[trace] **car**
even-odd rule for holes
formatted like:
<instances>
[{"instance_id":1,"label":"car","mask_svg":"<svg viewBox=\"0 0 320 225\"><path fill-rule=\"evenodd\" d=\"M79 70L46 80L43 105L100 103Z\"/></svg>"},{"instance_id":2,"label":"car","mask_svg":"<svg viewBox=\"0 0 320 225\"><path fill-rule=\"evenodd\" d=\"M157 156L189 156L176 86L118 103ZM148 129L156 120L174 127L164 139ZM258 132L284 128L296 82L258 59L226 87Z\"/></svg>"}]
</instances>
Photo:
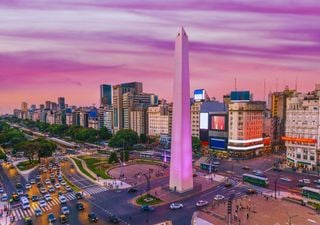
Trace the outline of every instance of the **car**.
<instances>
[{"instance_id":1,"label":"car","mask_svg":"<svg viewBox=\"0 0 320 225\"><path fill-rule=\"evenodd\" d=\"M63 179L61 175L58 176L58 180L60 183Z\"/></svg>"},{"instance_id":2,"label":"car","mask_svg":"<svg viewBox=\"0 0 320 225\"><path fill-rule=\"evenodd\" d=\"M216 165L220 165L220 162L219 161L215 161L211 164Z\"/></svg>"},{"instance_id":3,"label":"car","mask_svg":"<svg viewBox=\"0 0 320 225\"><path fill-rule=\"evenodd\" d=\"M310 184L311 183L310 179L301 179L300 178L299 183L307 184Z\"/></svg>"},{"instance_id":4,"label":"car","mask_svg":"<svg viewBox=\"0 0 320 225\"><path fill-rule=\"evenodd\" d=\"M18 189L22 189L23 187L21 183L16 183L16 188Z\"/></svg>"},{"instance_id":5,"label":"car","mask_svg":"<svg viewBox=\"0 0 320 225\"><path fill-rule=\"evenodd\" d=\"M254 189L248 188L250 189L247 189L246 193L249 195L254 194L255 194L258 192Z\"/></svg>"},{"instance_id":6,"label":"car","mask_svg":"<svg viewBox=\"0 0 320 225\"><path fill-rule=\"evenodd\" d=\"M35 184L36 183L35 179L30 179L30 184Z\"/></svg>"},{"instance_id":7,"label":"car","mask_svg":"<svg viewBox=\"0 0 320 225\"><path fill-rule=\"evenodd\" d=\"M42 214L42 210L40 208L36 208L34 211L36 217L39 216L43 215Z\"/></svg>"},{"instance_id":8,"label":"car","mask_svg":"<svg viewBox=\"0 0 320 225\"><path fill-rule=\"evenodd\" d=\"M112 215L108 218L109 222L116 224L120 222L120 219L114 215Z\"/></svg>"},{"instance_id":9,"label":"car","mask_svg":"<svg viewBox=\"0 0 320 225\"><path fill-rule=\"evenodd\" d=\"M50 185L51 183L49 179L46 179L45 182L45 184Z\"/></svg>"},{"instance_id":10,"label":"car","mask_svg":"<svg viewBox=\"0 0 320 225\"><path fill-rule=\"evenodd\" d=\"M48 186L48 191L51 193L55 191L54 187L52 186Z\"/></svg>"},{"instance_id":11,"label":"car","mask_svg":"<svg viewBox=\"0 0 320 225\"><path fill-rule=\"evenodd\" d=\"M12 193L12 195L10 201L11 202L15 202L20 201L20 196L16 193Z\"/></svg>"},{"instance_id":12,"label":"car","mask_svg":"<svg viewBox=\"0 0 320 225\"><path fill-rule=\"evenodd\" d=\"M40 189L40 193L43 194L47 193L47 192L46 188L42 187Z\"/></svg>"},{"instance_id":13,"label":"car","mask_svg":"<svg viewBox=\"0 0 320 225\"><path fill-rule=\"evenodd\" d=\"M83 197L81 193L79 192L78 191L75 195L76 198L78 199L82 199Z\"/></svg>"},{"instance_id":14,"label":"car","mask_svg":"<svg viewBox=\"0 0 320 225\"><path fill-rule=\"evenodd\" d=\"M40 182L38 182L37 185L38 188L42 187L44 185Z\"/></svg>"},{"instance_id":15,"label":"car","mask_svg":"<svg viewBox=\"0 0 320 225\"><path fill-rule=\"evenodd\" d=\"M66 191L71 192L72 192L72 188L71 187L67 185L65 188Z\"/></svg>"},{"instance_id":16,"label":"car","mask_svg":"<svg viewBox=\"0 0 320 225\"><path fill-rule=\"evenodd\" d=\"M68 222L68 217L65 215L63 214L59 216L60 223L63 224Z\"/></svg>"},{"instance_id":17,"label":"car","mask_svg":"<svg viewBox=\"0 0 320 225\"><path fill-rule=\"evenodd\" d=\"M224 186L228 188L233 186L232 182L228 180L228 182L227 180L224 184Z\"/></svg>"},{"instance_id":18,"label":"car","mask_svg":"<svg viewBox=\"0 0 320 225\"><path fill-rule=\"evenodd\" d=\"M170 205L170 209L178 209L183 208L183 204L182 203L174 202L176 203L171 203Z\"/></svg>"},{"instance_id":19,"label":"car","mask_svg":"<svg viewBox=\"0 0 320 225\"><path fill-rule=\"evenodd\" d=\"M49 171L45 168L41 171L44 173L48 172Z\"/></svg>"},{"instance_id":20,"label":"car","mask_svg":"<svg viewBox=\"0 0 320 225\"><path fill-rule=\"evenodd\" d=\"M26 217L24 220L24 224L27 225L32 225L33 223L32 219L30 218L32 217Z\"/></svg>"},{"instance_id":21,"label":"car","mask_svg":"<svg viewBox=\"0 0 320 225\"><path fill-rule=\"evenodd\" d=\"M151 212L155 210L152 206L148 205L142 205L141 208L142 211L146 211Z\"/></svg>"},{"instance_id":22,"label":"car","mask_svg":"<svg viewBox=\"0 0 320 225\"><path fill-rule=\"evenodd\" d=\"M63 194L60 190L58 193L58 196L62 196Z\"/></svg>"},{"instance_id":23,"label":"car","mask_svg":"<svg viewBox=\"0 0 320 225\"><path fill-rule=\"evenodd\" d=\"M24 194L24 191L22 189L18 189L20 190L17 190L17 194L20 196Z\"/></svg>"},{"instance_id":24,"label":"car","mask_svg":"<svg viewBox=\"0 0 320 225\"><path fill-rule=\"evenodd\" d=\"M51 178L50 180L51 184L55 184L56 182L55 178Z\"/></svg>"},{"instance_id":25,"label":"car","mask_svg":"<svg viewBox=\"0 0 320 225\"><path fill-rule=\"evenodd\" d=\"M47 206L47 202L44 200L40 200L39 203L39 207L42 208Z\"/></svg>"},{"instance_id":26,"label":"car","mask_svg":"<svg viewBox=\"0 0 320 225\"><path fill-rule=\"evenodd\" d=\"M217 201L222 200L225 198L223 195L218 194L218 195L215 196L214 199L215 200Z\"/></svg>"},{"instance_id":27,"label":"car","mask_svg":"<svg viewBox=\"0 0 320 225\"><path fill-rule=\"evenodd\" d=\"M281 172L283 170L278 167L273 167L272 170L277 172Z\"/></svg>"},{"instance_id":28,"label":"car","mask_svg":"<svg viewBox=\"0 0 320 225\"><path fill-rule=\"evenodd\" d=\"M1 201L8 201L8 196L5 192L1 197Z\"/></svg>"},{"instance_id":29,"label":"car","mask_svg":"<svg viewBox=\"0 0 320 225\"><path fill-rule=\"evenodd\" d=\"M292 180L290 178L286 177L281 177L280 180L288 182L291 182Z\"/></svg>"},{"instance_id":30,"label":"car","mask_svg":"<svg viewBox=\"0 0 320 225\"><path fill-rule=\"evenodd\" d=\"M199 200L196 204L197 207L202 207L208 205L208 201L203 200Z\"/></svg>"},{"instance_id":31,"label":"car","mask_svg":"<svg viewBox=\"0 0 320 225\"><path fill-rule=\"evenodd\" d=\"M52 200L52 198L50 194L48 193L49 194L45 194L44 197L46 201L48 201Z\"/></svg>"},{"instance_id":32,"label":"car","mask_svg":"<svg viewBox=\"0 0 320 225\"><path fill-rule=\"evenodd\" d=\"M315 182L313 183L320 184L320 179L317 179L313 181Z\"/></svg>"},{"instance_id":33,"label":"car","mask_svg":"<svg viewBox=\"0 0 320 225\"><path fill-rule=\"evenodd\" d=\"M95 213L92 212L88 214L88 220L91 222L97 222L98 220L98 218Z\"/></svg>"},{"instance_id":34,"label":"car","mask_svg":"<svg viewBox=\"0 0 320 225\"><path fill-rule=\"evenodd\" d=\"M54 166L53 165L52 170L57 170L57 168L58 167Z\"/></svg>"},{"instance_id":35,"label":"car","mask_svg":"<svg viewBox=\"0 0 320 225\"><path fill-rule=\"evenodd\" d=\"M60 187L62 186L58 183L57 183L54 185L56 189L62 188Z\"/></svg>"},{"instance_id":36,"label":"car","mask_svg":"<svg viewBox=\"0 0 320 225\"><path fill-rule=\"evenodd\" d=\"M4 193L4 191L2 187L0 187L0 194Z\"/></svg>"},{"instance_id":37,"label":"car","mask_svg":"<svg viewBox=\"0 0 320 225\"><path fill-rule=\"evenodd\" d=\"M70 211L68 207L67 206L63 206L61 209L61 213L65 215L71 214L70 213Z\"/></svg>"},{"instance_id":38,"label":"car","mask_svg":"<svg viewBox=\"0 0 320 225\"><path fill-rule=\"evenodd\" d=\"M63 180L59 183L63 186L67 185L65 184L67 183Z\"/></svg>"},{"instance_id":39,"label":"car","mask_svg":"<svg viewBox=\"0 0 320 225\"><path fill-rule=\"evenodd\" d=\"M84 207L82 203L81 202L77 202L76 205L77 210L81 211L84 210Z\"/></svg>"},{"instance_id":40,"label":"car","mask_svg":"<svg viewBox=\"0 0 320 225\"><path fill-rule=\"evenodd\" d=\"M245 166L241 168L244 170L250 170L250 167L249 166Z\"/></svg>"},{"instance_id":41,"label":"car","mask_svg":"<svg viewBox=\"0 0 320 225\"><path fill-rule=\"evenodd\" d=\"M41 175L37 175L36 178L37 181L40 181L41 179Z\"/></svg>"},{"instance_id":42,"label":"car","mask_svg":"<svg viewBox=\"0 0 320 225\"><path fill-rule=\"evenodd\" d=\"M31 199L33 202L38 201L39 201L39 197L35 195L33 195Z\"/></svg>"},{"instance_id":43,"label":"car","mask_svg":"<svg viewBox=\"0 0 320 225\"><path fill-rule=\"evenodd\" d=\"M51 173L50 176L50 178L54 178L55 177L54 173Z\"/></svg>"},{"instance_id":44,"label":"car","mask_svg":"<svg viewBox=\"0 0 320 225\"><path fill-rule=\"evenodd\" d=\"M62 196L59 196L59 200L61 204L63 204L67 202L67 200L65 196L64 195L60 195Z\"/></svg>"},{"instance_id":45,"label":"car","mask_svg":"<svg viewBox=\"0 0 320 225\"><path fill-rule=\"evenodd\" d=\"M53 223L57 220L56 219L53 213L49 213L51 214L48 214L48 219L49 223Z\"/></svg>"},{"instance_id":46,"label":"car","mask_svg":"<svg viewBox=\"0 0 320 225\"><path fill-rule=\"evenodd\" d=\"M25 186L25 189L31 189L31 184L27 183Z\"/></svg>"},{"instance_id":47,"label":"car","mask_svg":"<svg viewBox=\"0 0 320 225\"><path fill-rule=\"evenodd\" d=\"M130 193L136 193L138 190L134 188L129 188L127 192Z\"/></svg>"}]
</instances>

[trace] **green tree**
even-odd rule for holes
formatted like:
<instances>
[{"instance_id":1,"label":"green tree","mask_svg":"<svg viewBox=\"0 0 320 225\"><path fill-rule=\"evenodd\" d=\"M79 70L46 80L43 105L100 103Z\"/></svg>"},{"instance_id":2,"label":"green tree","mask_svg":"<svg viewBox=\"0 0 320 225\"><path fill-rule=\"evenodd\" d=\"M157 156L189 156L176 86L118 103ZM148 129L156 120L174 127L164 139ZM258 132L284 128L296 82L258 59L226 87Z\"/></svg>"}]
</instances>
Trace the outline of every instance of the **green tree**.
<instances>
[{"instance_id":1,"label":"green tree","mask_svg":"<svg viewBox=\"0 0 320 225\"><path fill-rule=\"evenodd\" d=\"M117 147L119 148L124 146L125 149L131 149L134 144L137 144L139 138L138 134L134 131L129 129L124 129L119 131L110 139L109 144L110 147Z\"/></svg>"},{"instance_id":2,"label":"green tree","mask_svg":"<svg viewBox=\"0 0 320 225\"><path fill-rule=\"evenodd\" d=\"M114 152L112 152L109 157L108 162L110 164L116 163L120 161L119 160L117 154Z\"/></svg>"},{"instance_id":3,"label":"green tree","mask_svg":"<svg viewBox=\"0 0 320 225\"><path fill-rule=\"evenodd\" d=\"M147 141L147 136L146 135L141 133L140 136L140 142L142 143L146 143Z\"/></svg>"},{"instance_id":4,"label":"green tree","mask_svg":"<svg viewBox=\"0 0 320 225\"><path fill-rule=\"evenodd\" d=\"M24 146L24 156L27 157L30 163L31 164L34 159L35 155L39 152L39 148L40 148L38 144L30 141L27 141Z\"/></svg>"},{"instance_id":5,"label":"green tree","mask_svg":"<svg viewBox=\"0 0 320 225\"><path fill-rule=\"evenodd\" d=\"M120 153L120 158L122 162L130 160L129 159L129 151L126 150L126 151L123 152L122 150Z\"/></svg>"},{"instance_id":6,"label":"green tree","mask_svg":"<svg viewBox=\"0 0 320 225\"><path fill-rule=\"evenodd\" d=\"M102 140L108 140L112 137L112 133L105 127L102 127L99 131L98 136L99 134L99 139Z\"/></svg>"},{"instance_id":7,"label":"green tree","mask_svg":"<svg viewBox=\"0 0 320 225\"><path fill-rule=\"evenodd\" d=\"M200 151L201 149L201 143L200 139L196 137L192 137L192 149L195 151Z\"/></svg>"}]
</instances>

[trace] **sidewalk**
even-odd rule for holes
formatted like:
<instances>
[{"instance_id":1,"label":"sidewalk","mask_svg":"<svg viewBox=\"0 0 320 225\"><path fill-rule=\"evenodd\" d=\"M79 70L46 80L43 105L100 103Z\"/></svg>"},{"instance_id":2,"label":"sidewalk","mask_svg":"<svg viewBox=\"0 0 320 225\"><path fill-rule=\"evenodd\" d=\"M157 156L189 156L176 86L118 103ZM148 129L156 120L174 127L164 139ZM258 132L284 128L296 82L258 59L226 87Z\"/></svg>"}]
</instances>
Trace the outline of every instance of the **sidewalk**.
<instances>
[{"instance_id":1,"label":"sidewalk","mask_svg":"<svg viewBox=\"0 0 320 225\"><path fill-rule=\"evenodd\" d=\"M7 211L4 211L4 208L7 207L8 207L8 203L6 202L4 202L0 201L0 212L2 212L2 216L0 218L0 224L3 225L10 225L15 224L15 222L11 223L10 221L10 217L8 216L7 215Z\"/></svg>"}]
</instances>

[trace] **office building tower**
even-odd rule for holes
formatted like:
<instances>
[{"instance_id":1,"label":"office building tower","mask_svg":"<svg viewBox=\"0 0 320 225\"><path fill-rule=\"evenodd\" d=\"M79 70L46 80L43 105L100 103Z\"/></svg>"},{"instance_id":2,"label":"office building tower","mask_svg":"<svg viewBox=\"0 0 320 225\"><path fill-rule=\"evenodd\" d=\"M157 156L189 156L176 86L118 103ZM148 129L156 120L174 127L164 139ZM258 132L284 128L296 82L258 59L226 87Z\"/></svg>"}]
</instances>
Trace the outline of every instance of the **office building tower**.
<instances>
[{"instance_id":1,"label":"office building tower","mask_svg":"<svg viewBox=\"0 0 320 225\"><path fill-rule=\"evenodd\" d=\"M58 107L60 110L64 110L65 108L65 98L63 97L59 97L58 100Z\"/></svg>"},{"instance_id":2,"label":"office building tower","mask_svg":"<svg viewBox=\"0 0 320 225\"><path fill-rule=\"evenodd\" d=\"M304 170L308 170L319 171L320 155L320 84L317 84L315 90L308 93L296 93L292 96L287 98L286 111L285 136L281 138L285 141L287 161L287 164L295 168L301 168Z\"/></svg>"},{"instance_id":3,"label":"office building tower","mask_svg":"<svg viewBox=\"0 0 320 225\"><path fill-rule=\"evenodd\" d=\"M103 106L111 106L112 104L112 87L111 85L103 84L101 85L100 86L100 105Z\"/></svg>"}]
</instances>

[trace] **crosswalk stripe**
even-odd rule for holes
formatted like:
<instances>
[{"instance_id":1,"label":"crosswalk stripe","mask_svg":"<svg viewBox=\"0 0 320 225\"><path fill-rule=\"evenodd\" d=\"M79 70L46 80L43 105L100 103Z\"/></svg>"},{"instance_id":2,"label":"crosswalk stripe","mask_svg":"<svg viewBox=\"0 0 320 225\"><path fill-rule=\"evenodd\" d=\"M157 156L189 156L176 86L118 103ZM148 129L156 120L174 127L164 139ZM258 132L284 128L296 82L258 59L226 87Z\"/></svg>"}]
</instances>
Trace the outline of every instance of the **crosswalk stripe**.
<instances>
[{"instance_id":1,"label":"crosswalk stripe","mask_svg":"<svg viewBox=\"0 0 320 225\"><path fill-rule=\"evenodd\" d=\"M19 220L21 219L20 216L16 211L15 209L14 211L12 211L14 216Z\"/></svg>"},{"instance_id":2,"label":"crosswalk stripe","mask_svg":"<svg viewBox=\"0 0 320 225\"><path fill-rule=\"evenodd\" d=\"M52 200L54 203L54 205L60 204L61 203L57 200L59 199L54 199Z\"/></svg>"}]
</instances>

